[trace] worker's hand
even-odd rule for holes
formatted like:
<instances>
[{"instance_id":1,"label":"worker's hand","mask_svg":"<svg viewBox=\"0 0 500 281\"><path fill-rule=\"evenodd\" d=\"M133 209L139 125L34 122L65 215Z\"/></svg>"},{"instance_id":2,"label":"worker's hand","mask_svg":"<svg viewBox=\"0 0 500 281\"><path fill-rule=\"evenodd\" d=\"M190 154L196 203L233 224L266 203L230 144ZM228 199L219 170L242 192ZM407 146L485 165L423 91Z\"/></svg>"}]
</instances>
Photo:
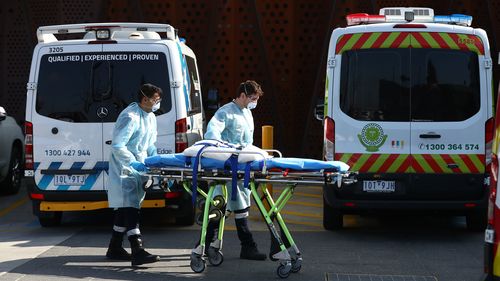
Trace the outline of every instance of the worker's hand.
<instances>
[{"instance_id":1,"label":"worker's hand","mask_svg":"<svg viewBox=\"0 0 500 281\"><path fill-rule=\"evenodd\" d=\"M132 168L139 172L145 172L147 171L147 167L142 163L138 161L133 161L130 165Z\"/></svg>"}]
</instances>

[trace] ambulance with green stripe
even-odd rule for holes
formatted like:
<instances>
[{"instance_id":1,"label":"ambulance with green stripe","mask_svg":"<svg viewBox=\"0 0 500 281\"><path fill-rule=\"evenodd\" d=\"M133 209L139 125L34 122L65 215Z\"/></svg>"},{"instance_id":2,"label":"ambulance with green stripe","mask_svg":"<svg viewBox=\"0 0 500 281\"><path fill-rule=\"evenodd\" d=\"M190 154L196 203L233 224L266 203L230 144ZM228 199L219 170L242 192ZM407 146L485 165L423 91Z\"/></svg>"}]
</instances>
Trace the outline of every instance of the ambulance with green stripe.
<instances>
[{"instance_id":1,"label":"ambulance with green stripe","mask_svg":"<svg viewBox=\"0 0 500 281\"><path fill-rule=\"evenodd\" d=\"M96 210L107 208L108 170L113 128L119 113L131 103L138 101L138 91L143 84L150 83L163 89L161 107L155 113L157 119L158 135L156 146L159 154L181 152L189 145L201 139L203 135L203 118L200 80L198 74L195 54L177 34L177 30L167 24L137 23L86 23L38 27L37 33L38 43L34 50L27 92L25 140L26 158L25 174L34 212L42 226L59 225L63 212ZM173 187L168 192L157 187L147 192L142 208L158 208L174 215L177 224L191 224L195 221L190 196Z\"/></svg>"},{"instance_id":2,"label":"ambulance with green stripe","mask_svg":"<svg viewBox=\"0 0 500 281\"><path fill-rule=\"evenodd\" d=\"M347 16L348 27L335 29L331 36L328 55L324 107L324 156L326 160L340 160L350 165L351 170L359 172L357 183L340 187L324 186L324 227L329 230L343 228L343 214L357 214L369 211L437 211L466 216L467 227L471 229L485 229L488 183L487 167L490 163L494 121L493 117L492 64L487 36L484 30L470 27L473 18L465 15L435 16L433 10L428 8L382 8L379 15L355 14Z\"/></svg>"}]
</instances>

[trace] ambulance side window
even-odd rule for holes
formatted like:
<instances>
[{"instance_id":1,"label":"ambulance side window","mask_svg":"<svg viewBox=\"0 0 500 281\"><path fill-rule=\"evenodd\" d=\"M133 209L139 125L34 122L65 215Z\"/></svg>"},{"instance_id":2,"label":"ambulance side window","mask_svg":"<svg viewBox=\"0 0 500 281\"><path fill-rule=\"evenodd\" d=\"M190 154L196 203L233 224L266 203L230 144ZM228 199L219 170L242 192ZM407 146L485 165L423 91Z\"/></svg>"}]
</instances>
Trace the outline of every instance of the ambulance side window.
<instances>
[{"instance_id":1,"label":"ambulance side window","mask_svg":"<svg viewBox=\"0 0 500 281\"><path fill-rule=\"evenodd\" d=\"M399 49L369 49L364 50L352 50L344 52L342 56L340 83L340 107L343 112L356 120L369 121L409 121L409 99L410 95L409 86L409 67L407 62L409 54L407 50Z\"/></svg>"},{"instance_id":2,"label":"ambulance side window","mask_svg":"<svg viewBox=\"0 0 500 281\"><path fill-rule=\"evenodd\" d=\"M187 66L188 76L187 74L188 83L188 87L190 103L191 107L188 113L189 116L194 114L201 113L201 100L200 83L194 58L187 56L185 56Z\"/></svg>"}]
</instances>

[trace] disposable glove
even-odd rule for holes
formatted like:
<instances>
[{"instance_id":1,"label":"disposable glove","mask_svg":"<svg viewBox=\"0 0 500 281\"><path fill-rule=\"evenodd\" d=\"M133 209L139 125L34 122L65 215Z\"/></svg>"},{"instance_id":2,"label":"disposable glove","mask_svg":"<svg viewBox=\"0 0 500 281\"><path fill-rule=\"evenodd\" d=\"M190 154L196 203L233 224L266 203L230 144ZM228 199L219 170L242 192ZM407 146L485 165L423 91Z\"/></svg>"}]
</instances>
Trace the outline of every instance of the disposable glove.
<instances>
[{"instance_id":1,"label":"disposable glove","mask_svg":"<svg viewBox=\"0 0 500 281\"><path fill-rule=\"evenodd\" d=\"M133 161L130 165L132 168L139 172L145 172L147 171L147 167L142 163L138 161Z\"/></svg>"}]
</instances>

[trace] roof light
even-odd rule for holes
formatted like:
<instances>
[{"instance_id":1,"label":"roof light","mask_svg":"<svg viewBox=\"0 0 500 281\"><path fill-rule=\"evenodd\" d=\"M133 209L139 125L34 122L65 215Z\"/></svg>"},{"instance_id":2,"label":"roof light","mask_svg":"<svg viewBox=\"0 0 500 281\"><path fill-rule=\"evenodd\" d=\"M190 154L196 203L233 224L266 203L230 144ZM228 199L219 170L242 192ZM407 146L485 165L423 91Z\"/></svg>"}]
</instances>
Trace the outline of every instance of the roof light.
<instances>
[{"instance_id":1,"label":"roof light","mask_svg":"<svg viewBox=\"0 0 500 281\"><path fill-rule=\"evenodd\" d=\"M454 14L447 16L443 15L435 16L434 18L434 22L438 23L453 24L464 26L471 26L472 20L472 16L460 14Z\"/></svg>"},{"instance_id":2,"label":"roof light","mask_svg":"<svg viewBox=\"0 0 500 281\"><path fill-rule=\"evenodd\" d=\"M386 15L386 22L405 22L403 21L412 22L432 22L434 17L434 10L431 8L409 7L391 7L387 8L383 8L379 10L379 15Z\"/></svg>"},{"instance_id":3,"label":"roof light","mask_svg":"<svg viewBox=\"0 0 500 281\"><path fill-rule=\"evenodd\" d=\"M97 29L96 32L96 38L99 40L106 40L110 39L110 30L108 29Z\"/></svg>"},{"instance_id":4,"label":"roof light","mask_svg":"<svg viewBox=\"0 0 500 281\"><path fill-rule=\"evenodd\" d=\"M359 13L355 14L351 14L346 16L347 23L349 26L352 25L356 25L366 23L381 23L386 22L386 17L383 15L369 15L365 13Z\"/></svg>"}]
</instances>

